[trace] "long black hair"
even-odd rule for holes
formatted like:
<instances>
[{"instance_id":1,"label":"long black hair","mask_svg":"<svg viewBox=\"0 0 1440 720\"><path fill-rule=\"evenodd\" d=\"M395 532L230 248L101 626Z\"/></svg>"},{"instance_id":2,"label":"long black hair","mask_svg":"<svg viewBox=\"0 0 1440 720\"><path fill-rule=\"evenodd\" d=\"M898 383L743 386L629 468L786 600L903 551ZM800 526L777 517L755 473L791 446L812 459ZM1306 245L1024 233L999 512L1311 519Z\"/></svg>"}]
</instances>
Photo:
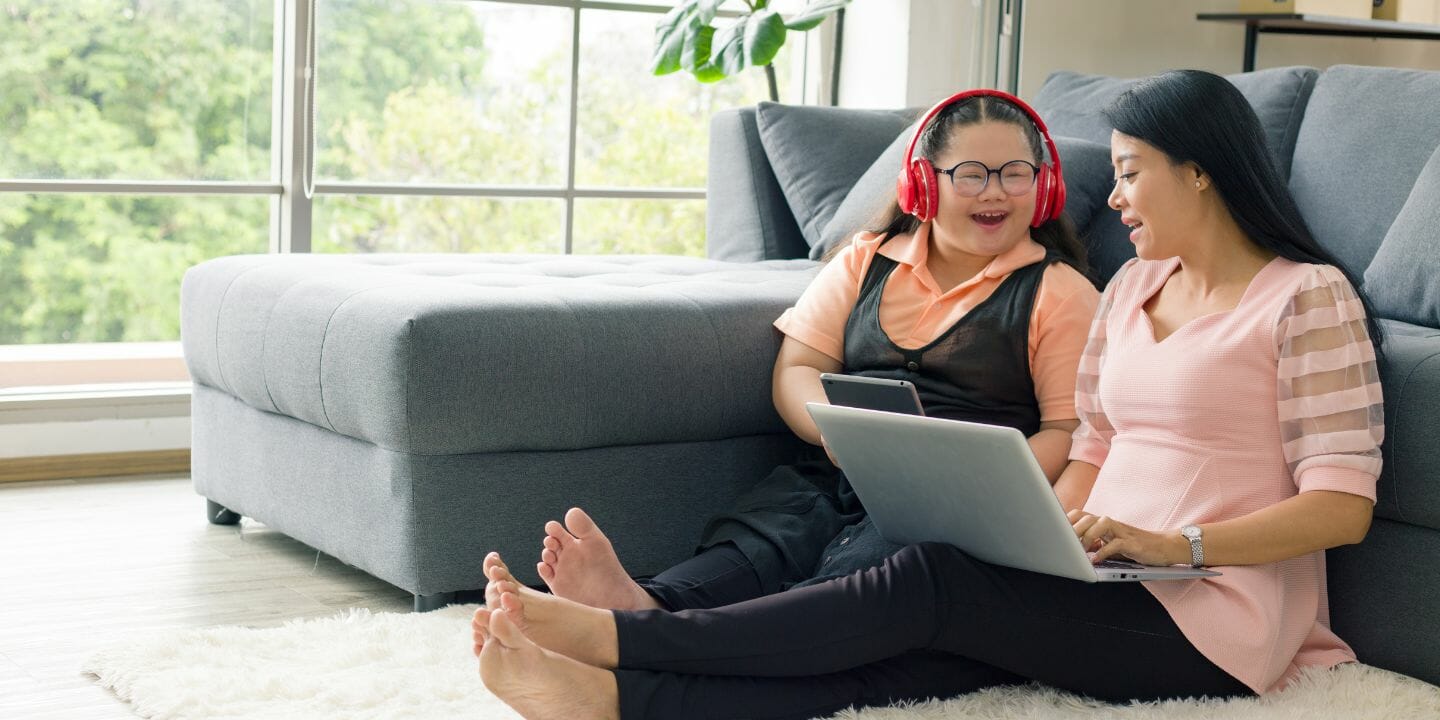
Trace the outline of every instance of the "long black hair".
<instances>
[{"instance_id":1,"label":"long black hair","mask_svg":"<svg viewBox=\"0 0 1440 720\"><path fill-rule=\"evenodd\" d=\"M1295 202L1268 146L1258 117L1242 93L1223 77L1201 70L1173 70L1138 82L1101 111L1115 129L1163 151L1174 166L1191 162L1207 175L1239 228L1257 245L1293 262L1331 265L1338 268L1358 293L1367 314L1366 327L1378 358L1381 347L1381 332L1372 306L1357 277L1314 239Z\"/></svg>"},{"instance_id":2,"label":"long black hair","mask_svg":"<svg viewBox=\"0 0 1440 720\"><path fill-rule=\"evenodd\" d=\"M940 111L924 129L916 147L917 156L933 160L947 147L957 129L991 121L1013 124L1024 132L1035 166L1044 161L1044 145L1037 127L1025 112L1005 99L992 96L977 96L951 104ZM1063 258L1083 274L1087 273L1086 253L1069 218L1063 215L1031 230L1032 239ZM902 211L897 202L892 202L869 230L882 236L882 243L897 235L916 232L922 223L916 217Z\"/></svg>"}]
</instances>

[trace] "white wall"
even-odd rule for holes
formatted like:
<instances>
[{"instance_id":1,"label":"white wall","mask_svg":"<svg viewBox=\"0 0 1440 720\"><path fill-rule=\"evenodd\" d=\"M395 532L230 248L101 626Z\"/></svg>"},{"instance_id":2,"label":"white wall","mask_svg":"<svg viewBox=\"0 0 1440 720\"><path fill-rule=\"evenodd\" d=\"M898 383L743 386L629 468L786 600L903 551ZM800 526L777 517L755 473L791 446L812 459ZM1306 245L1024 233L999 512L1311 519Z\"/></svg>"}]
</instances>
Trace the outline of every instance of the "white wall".
<instances>
[{"instance_id":1,"label":"white wall","mask_svg":"<svg viewBox=\"0 0 1440 720\"><path fill-rule=\"evenodd\" d=\"M1241 71L1244 33L1242 24L1196 21L1196 13L1235 11L1237 0L1025 0L1020 94L1032 98L1050 72L1061 70L1135 77L1181 67L1199 68L1225 74ZM852 107L894 107L926 105L961 88L985 85L994 71L994 26L977 24L994 14L999 0L984 0L984 13L976 12L973 0L857 0L847 9L840 104ZM1322 69L1335 64L1376 65L1440 70L1440 41L1327 37L1261 34L1257 46L1256 68L1307 65ZM982 43L973 41L975 30L981 30Z\"/></svg>"},{"instance_id":2,"label":"white wall","mask_svg":"<svg viewBox=\"0 0 1440 720\"><path fill-rule=\"evenodd\" d=\"M1187 2L1144 0L1026 0L1020 95L1031 98L1051 71L1065 70L1121 76L1141 76L1175 68L1200 68L1223 74L1240 72L1243 60L1244 30L1241 24L1195 20L1196 13L1235 12L1237 0L1194 0ZM1304 64L1322 69L1334 64L1351 64L1440 69L1440 41L1260 34L1257 44L1256 69Z\"/></svg>"},{"instance_id":3,"label":"white wall","mask_svg":"<svg viewBox=\"0 0 1440 720\"><path fill-rule=\"evenodd\" d=\"M847 107L870 108L925 107L961 89L982 84L994 62L994 23L985 21L984 0L860 0L846 8L845 35L841 64L840 104Z\"/></svg>"},{"instance_id":4,"label":"white wall","mask_svg":"<svg viewBox=\"0 0 1440 720\"><path fill-rule=\"evenodd\" d=\"M191 419L188 415L181 417L134 418L9 424L0 425L0 459L14 458L179 449L190 448Z\"/></svg>"}]
</instances>

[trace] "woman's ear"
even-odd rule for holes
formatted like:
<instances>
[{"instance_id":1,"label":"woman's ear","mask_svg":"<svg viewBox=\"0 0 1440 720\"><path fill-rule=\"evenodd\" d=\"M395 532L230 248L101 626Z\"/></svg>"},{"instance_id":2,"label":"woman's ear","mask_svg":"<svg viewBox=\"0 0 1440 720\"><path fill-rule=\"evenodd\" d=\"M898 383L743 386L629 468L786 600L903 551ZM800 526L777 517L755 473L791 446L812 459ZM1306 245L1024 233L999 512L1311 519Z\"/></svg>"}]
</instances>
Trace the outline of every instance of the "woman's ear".
<instances>
[{"instance_id":1,"label":"woman's ear","mask_svg":"<svg viewBox=\"0 0 1440 720\"><path fill-rule=\"evenodd\" d=\"M1199 166L1193 163L1187 163L1186 177L1190 178L1194 187L1197 191L1207 189L1210 185L1210 177Z\"/></svg>"}]
</instances>

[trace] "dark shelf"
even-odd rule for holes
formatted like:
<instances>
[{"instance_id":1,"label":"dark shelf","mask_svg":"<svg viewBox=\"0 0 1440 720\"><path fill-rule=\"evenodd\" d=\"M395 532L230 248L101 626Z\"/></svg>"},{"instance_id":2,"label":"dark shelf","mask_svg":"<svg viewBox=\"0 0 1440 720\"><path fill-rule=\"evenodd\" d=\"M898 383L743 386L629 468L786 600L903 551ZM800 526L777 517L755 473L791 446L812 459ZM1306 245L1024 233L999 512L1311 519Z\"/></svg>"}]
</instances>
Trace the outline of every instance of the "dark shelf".
<instances>
[{"instance_id":1,"label":"dark shelf","mask_svg":"<svg viewBox=\"0 0 1440 720\"><path fill-rule=\"evenodd\" d=\"M1432 40L1440 40L1440 25L1304 14L1230 13L1199 13L1196 20L1239 23L1245 24L1246 34L1243 68L1246 72L1254 70L1255 48L1259 33Z\"/></svg>"}]
</instances>

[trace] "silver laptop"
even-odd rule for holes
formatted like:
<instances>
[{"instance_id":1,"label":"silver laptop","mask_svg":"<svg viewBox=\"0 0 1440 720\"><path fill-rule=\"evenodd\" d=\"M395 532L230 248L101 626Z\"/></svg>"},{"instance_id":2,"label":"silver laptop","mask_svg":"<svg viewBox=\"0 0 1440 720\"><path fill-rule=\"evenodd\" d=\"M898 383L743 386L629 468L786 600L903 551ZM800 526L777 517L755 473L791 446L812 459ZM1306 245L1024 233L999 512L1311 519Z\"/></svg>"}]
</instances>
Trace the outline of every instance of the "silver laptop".
<instances>
[{"instance_id":1,"label":"silver laptop","mask_svg":"<svg viewBox=\"0 0 1440 720\"><path fill-rule=\"evenodd\" d=\"M988 563L1092 582L1186 579L1220 574L1214 571L1180 566L1156 567L1115 560L1093 565L1021 432L1011 428L839 406L811 403L807 407L881 535L901 545L929 541L947 542Z\"/></svg>"}]
</instances>

